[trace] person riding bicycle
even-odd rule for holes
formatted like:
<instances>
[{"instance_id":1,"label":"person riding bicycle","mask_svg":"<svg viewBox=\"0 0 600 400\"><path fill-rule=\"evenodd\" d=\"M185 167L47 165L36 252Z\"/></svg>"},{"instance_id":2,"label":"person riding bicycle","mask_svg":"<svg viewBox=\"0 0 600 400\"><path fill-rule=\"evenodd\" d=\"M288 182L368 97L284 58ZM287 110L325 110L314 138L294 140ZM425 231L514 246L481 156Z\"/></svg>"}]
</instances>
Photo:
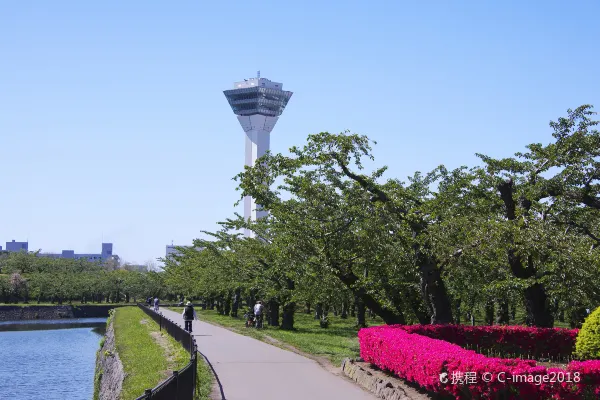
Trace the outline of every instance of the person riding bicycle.
<instances>
[{"instance_id":1,"label":"person riding bicycle","mask_svg":"<svg viewBox=\"0 0 600 400\"><path fill-rule=\"evenodd\" d=\"M158 297L155 297L154 300L154 311L157 312L159 311L159 301Z\"/></svg>"},{"instance_id":2,"label":"person riding bicycle","mask_svg":"<svg viewBox=\"0 0 600 400\"><path fill-rule=\"evenodd\" d=\"M263 317L264 307L262 303L262 301L257 301L256 305L254 307L254 314L256 318L256 327L258 328L262 328Z\"/></svg>"}]
</instances>

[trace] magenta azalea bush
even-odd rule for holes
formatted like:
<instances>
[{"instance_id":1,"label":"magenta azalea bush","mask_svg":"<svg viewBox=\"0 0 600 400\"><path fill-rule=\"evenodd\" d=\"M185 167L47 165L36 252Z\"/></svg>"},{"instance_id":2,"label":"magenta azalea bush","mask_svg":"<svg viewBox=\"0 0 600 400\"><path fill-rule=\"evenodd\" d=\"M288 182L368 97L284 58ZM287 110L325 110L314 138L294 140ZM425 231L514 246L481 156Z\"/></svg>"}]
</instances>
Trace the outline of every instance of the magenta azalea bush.
<instances>
[{"instance_id":1,"label":"magenta azalea bush","mask_svg":"<svg viewBox=\"0 0 600 400\"><path fill-rule=\"evenodd\" d=\"M476 326L454 325L397 325L398 328L403 329L410 333L414 333L432 338L446 341L460 346L464 348L477 349L482 352L500 353L503 357L508 354L514 357L524 356L537 359L541 358L562 359L570 357L574 352L578 329L548 328L538 328L519 326Z\"/></svg>"},{"instance_id":2,"label":"magenta azalea bush","mask_svg":"<svg viewBox=\"0 0 600 400\"><path fill-rule=\"evenodd\" d=\"M429 391L444 395L450 395L458 399L600 399L600 361L571 362L566 369L539 367L534 360L491 358L448 342L409 332L418 328L409 328L405 326L382 326L359 330L360 354L364 360L420 386Z\"/></svg>"}]
</instances>

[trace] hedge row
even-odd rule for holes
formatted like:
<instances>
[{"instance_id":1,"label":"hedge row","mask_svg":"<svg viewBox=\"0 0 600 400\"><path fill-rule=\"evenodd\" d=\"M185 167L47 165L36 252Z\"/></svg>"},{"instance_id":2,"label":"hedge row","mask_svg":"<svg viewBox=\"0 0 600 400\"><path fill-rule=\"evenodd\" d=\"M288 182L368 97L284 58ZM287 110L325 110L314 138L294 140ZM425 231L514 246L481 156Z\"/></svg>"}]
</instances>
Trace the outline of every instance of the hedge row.
<instances>
[{"instance_id":1,"label":"hedge row","mask_svg":"<svg viewBox=\"0 0 600 400\"><path fill-rule=\"evenodd\" d=\"M600 398L600 361L571 362L566 369L539 367L534 360L491 358L448 342L417 334L407 332L406 327L390 326L383 326L359 330L360 356L366 361L420 386L429 391L444 395L451 395L458 399L566 399L571 400Z\"/></svg>"},{"instance_id":2,"label":"hedge row","mask_svg":"<svg viewBox=\"0 0 600 400\"><path fill-rule=\"evenodd\" d=\"M397 325L395 326L408 332L446 341L460 346L464 348L475 349L481 352L499 354L503 357L528 357L538 359L542 358L559 359L565 359L573 355L578 329L548 328L538 328L519 326L477 326L455 325Z\"/></svg>"}]
</instances>

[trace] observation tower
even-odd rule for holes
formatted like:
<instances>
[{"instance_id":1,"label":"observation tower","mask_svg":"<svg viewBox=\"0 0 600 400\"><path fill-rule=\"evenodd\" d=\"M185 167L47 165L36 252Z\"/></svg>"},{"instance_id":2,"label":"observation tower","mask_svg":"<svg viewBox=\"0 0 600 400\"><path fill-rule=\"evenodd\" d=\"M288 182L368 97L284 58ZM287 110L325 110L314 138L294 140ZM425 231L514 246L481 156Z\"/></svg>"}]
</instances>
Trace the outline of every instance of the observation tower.
<instances>
[{"instance_id":1,"label":"observation tower","mask_svg":"<svg viewBox=\"0 0 600 400\"><path fill-rule=\"evenodd\" d=\"M260 70L257 77L234 83L234 89L223 91L234 113L237 117L245 133L245 165L253 167L257 159L265 154L270 149L270 134L286 106L293 93L289 91L284 91L282 83L274 82L260 77ZM265 211L257 209L256 201L247 195L244 199L244 219L256 220L267 215ZM245 235L250 236L247 230Z\"/></svg>"}]
</instances>

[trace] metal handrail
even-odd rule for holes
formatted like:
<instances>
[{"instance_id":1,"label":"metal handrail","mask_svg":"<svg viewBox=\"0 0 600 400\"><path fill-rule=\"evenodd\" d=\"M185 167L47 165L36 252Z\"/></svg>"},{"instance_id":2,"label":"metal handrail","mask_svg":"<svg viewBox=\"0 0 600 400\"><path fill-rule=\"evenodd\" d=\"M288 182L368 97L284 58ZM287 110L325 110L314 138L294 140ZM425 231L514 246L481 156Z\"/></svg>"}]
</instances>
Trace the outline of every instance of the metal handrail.
<instances>
[{"instance_id":1,"label":"metal handrail","mask_svg":"<svg viewBox=\"0 0 600 400\"><path fill-rule=\"evenodd\" d=\"M192 367L192 383L193 391L187 395L179 396L177 387L176 389L176 397L168 397L174 400L191 400L195 397L196 389L197 350L197 346L194 337L174 322L162 315L162 313L157 313L145 305L138 303L138 307L159 324L161 331L164 326L168 334L170 330L178 332L183 337L189 334L189 347L185 346L190 355L190 362L178 371L173 371L173 375L161 382L154 388L145 390L144 394L135 400L144 400L160 397L160 392L168 388L173 381L177 384L181 374L185 373Z\"/></svg>"}]
</instances>

